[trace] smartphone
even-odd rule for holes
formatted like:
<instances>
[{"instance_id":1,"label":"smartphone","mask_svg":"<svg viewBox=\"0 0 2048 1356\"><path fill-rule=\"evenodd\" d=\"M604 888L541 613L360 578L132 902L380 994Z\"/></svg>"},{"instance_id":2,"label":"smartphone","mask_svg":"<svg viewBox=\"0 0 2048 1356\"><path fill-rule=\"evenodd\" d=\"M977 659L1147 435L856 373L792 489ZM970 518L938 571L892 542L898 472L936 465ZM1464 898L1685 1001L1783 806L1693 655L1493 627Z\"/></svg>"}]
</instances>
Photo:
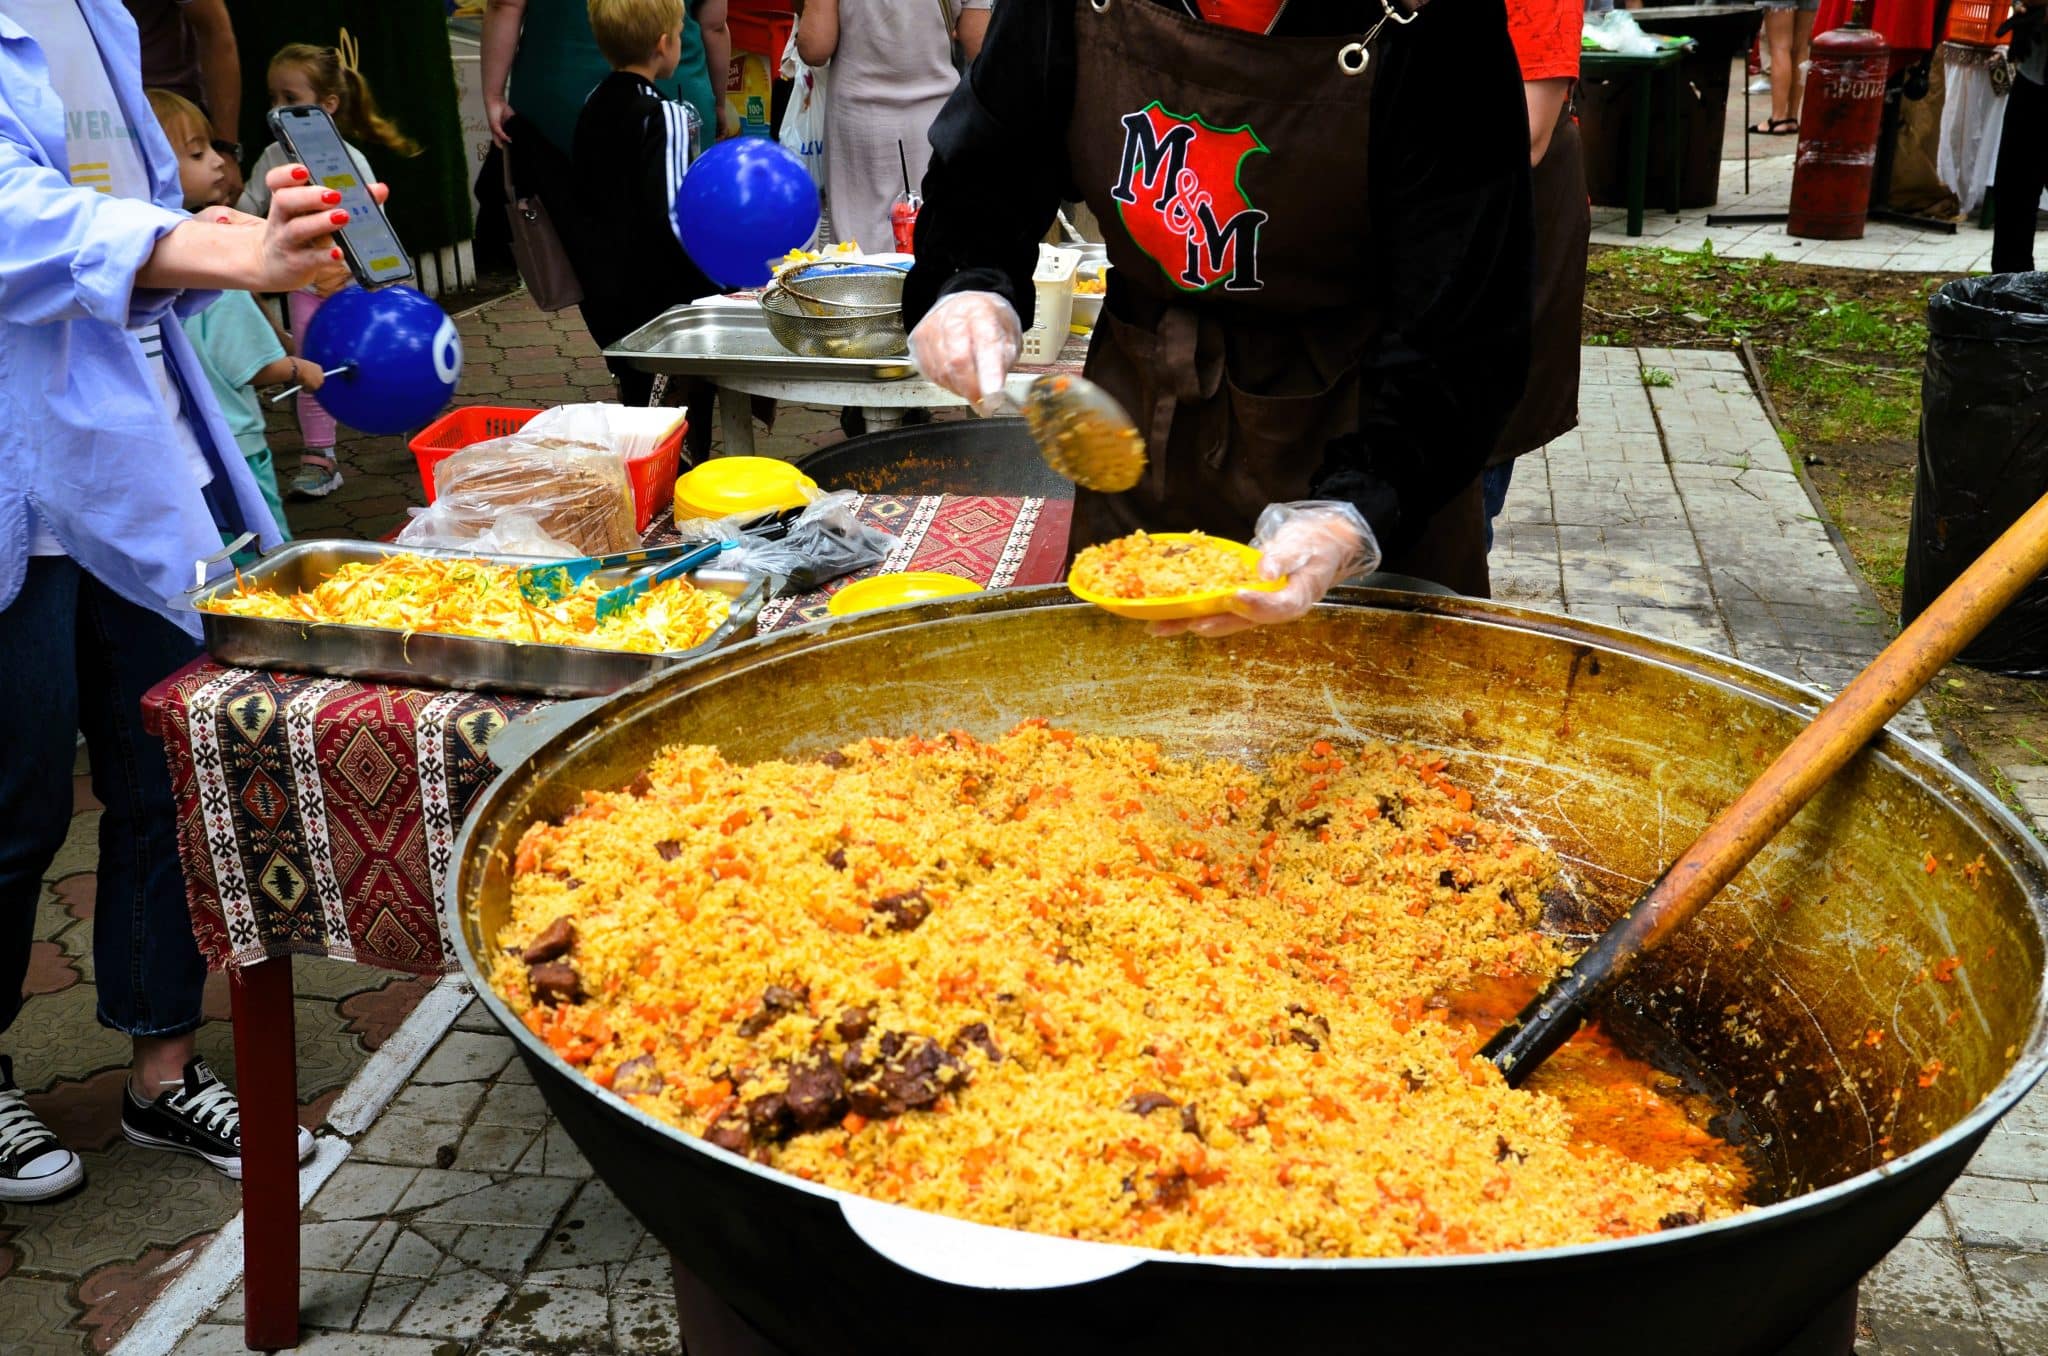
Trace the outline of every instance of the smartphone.
<instances>
[{"instance_id":1,"label":"smartphone","mask_svg":"<svg viewBox=\"0 0 2048 1356\"><path fill-rule=\"evenodd\" d=\"M371 191L371 185L363 182L354 160L327 111L315 105L292 105L270 109L267 120L274 136L292 158L307 168L313 182L342 194L341 208L349 212L350 221L335 234L352 276L366 288L404 281L414 276L407 253Z\"/></svg>"}]
</instances>

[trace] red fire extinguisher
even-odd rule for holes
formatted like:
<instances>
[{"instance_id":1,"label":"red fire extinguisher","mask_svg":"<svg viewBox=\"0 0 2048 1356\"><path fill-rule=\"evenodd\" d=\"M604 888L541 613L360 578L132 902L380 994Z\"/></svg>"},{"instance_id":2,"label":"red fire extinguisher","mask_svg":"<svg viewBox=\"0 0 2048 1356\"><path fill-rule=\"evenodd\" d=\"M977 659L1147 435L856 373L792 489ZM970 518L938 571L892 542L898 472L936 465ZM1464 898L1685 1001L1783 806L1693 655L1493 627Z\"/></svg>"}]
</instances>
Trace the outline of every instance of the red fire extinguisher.
<instances>
[{"instance_id":1,"label":"red fire extinguisher","mask_svg":"<svg viewBox=\"0 0 2048 1356\"><path fill-rule=\"evenodd\" d=\"M1803 102L1787 229L1791 236L1816 239L1859 239L1864 235L1889 68L1889 50L1884 37L1869 28L1873 0L1855 0L1846 24L1814 38Z\"/></svg>"}]
</instances>

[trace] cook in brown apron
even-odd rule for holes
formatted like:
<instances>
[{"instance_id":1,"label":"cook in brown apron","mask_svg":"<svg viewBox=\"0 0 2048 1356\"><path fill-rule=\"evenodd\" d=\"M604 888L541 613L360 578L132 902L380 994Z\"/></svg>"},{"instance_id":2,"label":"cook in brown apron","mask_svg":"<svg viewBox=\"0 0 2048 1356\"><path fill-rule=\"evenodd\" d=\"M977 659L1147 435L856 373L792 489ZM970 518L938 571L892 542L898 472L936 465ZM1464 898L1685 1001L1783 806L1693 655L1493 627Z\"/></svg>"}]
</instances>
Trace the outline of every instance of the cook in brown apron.
<instances>
[{"instance_id":1,"label":"cook in brown apron","mask_svg":"<svg viewBox=\"0 0 2048 1356\"><path fill-rule=\"evenodd\" d=\"M1530 369L1525 390L1487 462L1489 469L1511 465L1515 458L1541 448L1577 426L1580 377L1580 336L1586 277L1590 215L1580 131L1568 105L1561 113L1545 154L1531 172L1536 258Z\"/></svg>"},{"instance_id":2,"label":"cook in brown apron","mask_svg":"<svg viewBox=\"0 0 2048 1356\"><path fill-rule=\"evenodd\" d=\"M1076 0L1077 79L1068 150L1075 175L1104 232L1112 268L1109 293L1085 371L1125 405L1146 438L1151 464L1138 487L1121 495L1077 494L1073 550L1137 530L1197 529L1243 540L1267 504L1304 499L1329 443L1359 433L1368 399L1360 365L1382 326L1369 300L1375 252L1369 229L1367 152L1375 51L1403 39L1397 23L1345 37L1274 38L1198 21L1146 0ZM1481 597L1488 592L1483 515L1477 479L1430 521L1416 546L1381 565ZM1361 17L1382 18L1378 4L1360 4Z\"/></svg>"}]
</instances>

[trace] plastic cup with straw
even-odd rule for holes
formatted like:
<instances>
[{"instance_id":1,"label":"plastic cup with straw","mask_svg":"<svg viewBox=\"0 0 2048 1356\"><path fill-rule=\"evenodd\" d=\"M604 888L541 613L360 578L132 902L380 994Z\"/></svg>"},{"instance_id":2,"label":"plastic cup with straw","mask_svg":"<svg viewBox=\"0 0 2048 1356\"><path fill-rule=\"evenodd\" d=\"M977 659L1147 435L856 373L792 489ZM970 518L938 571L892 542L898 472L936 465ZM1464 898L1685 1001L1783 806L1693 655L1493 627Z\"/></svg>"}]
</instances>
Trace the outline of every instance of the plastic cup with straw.
<instances>
[{"instance_id":1,"label":"plastic cup with straw","mask_svg":"<svg viewBox=\"0 0 2048 1356\"><path fill-rule=\"evenodd\" d=\"M903 176L903 189L893 202L890 215L895 249L899 254L914 254L915 229L922 204L921 196L912 188L907 161L907 153L903 140L898 139L899 159Z\"/></svg>"}]
</instances>

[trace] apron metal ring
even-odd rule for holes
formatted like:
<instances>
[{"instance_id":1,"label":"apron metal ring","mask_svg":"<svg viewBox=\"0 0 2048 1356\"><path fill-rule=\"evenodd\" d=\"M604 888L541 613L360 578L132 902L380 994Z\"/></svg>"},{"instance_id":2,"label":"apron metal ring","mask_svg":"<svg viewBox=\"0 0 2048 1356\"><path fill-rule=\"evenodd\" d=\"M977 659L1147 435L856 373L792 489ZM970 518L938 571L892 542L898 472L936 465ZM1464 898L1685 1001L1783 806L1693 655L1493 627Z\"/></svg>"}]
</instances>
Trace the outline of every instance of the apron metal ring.
<instances>
[{"instance_id":1,"label":"apron metal ring","mask_svg":"<svg viewBox=\"0 0 2048 1356\"><path fill-rule=\"evenodd\" d=\"M1090 6L1093 11L1100 14L1106 13L1110 7L1111 0L1090 0Z\"/></svg>"},{"instance_id":2,"label":"apron metal ring","mask_svg":"<svg viewBox=\"0 0 2048 1356\"><path fill-rule=\"evenodd\" d=\"M1365 44L1361 42L1353 42L1342 47L1338 54L1338 64L1343 73L1348 76L1356 76L1362 74L1369 64L1370 54Z\"/></svg>"}]
</instances>

